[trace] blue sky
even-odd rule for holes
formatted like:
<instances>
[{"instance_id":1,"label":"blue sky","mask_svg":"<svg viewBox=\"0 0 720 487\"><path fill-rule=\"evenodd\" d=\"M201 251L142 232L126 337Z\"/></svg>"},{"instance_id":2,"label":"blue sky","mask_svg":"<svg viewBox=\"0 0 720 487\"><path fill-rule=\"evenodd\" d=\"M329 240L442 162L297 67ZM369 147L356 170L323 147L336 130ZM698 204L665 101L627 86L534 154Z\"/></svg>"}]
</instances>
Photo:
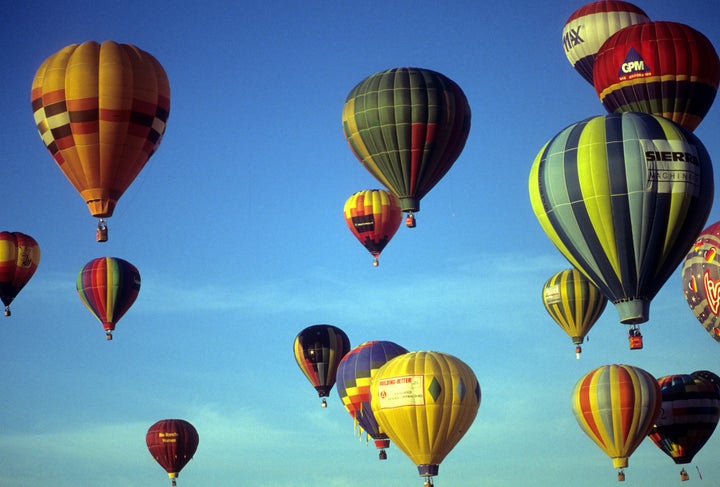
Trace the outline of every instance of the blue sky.
<instances>
[{"instance_id":1,"label":"blue sky","mask_svg":"<svg viewBox=\"0 0 720 487\"><path fill-rule=\"evenodd\" d=\"M544 235L530 208L527 186L530 164L544 143L567 125L604 112L593 89L571 67L562 51L561 30L568 16L586 2L565 0L489 2L243 2L29 1L7 8L0 21L4 71L0 102L0 159L4 168L0 228L32 235L43 249L39 270L13 304L13 317L0 320L0 485L13 487L68 486L141 487L170 484L164 472L151 458L143 442L147 428L161 418L182 417L195 425L201 438L198 452L179 477L179 486L278 486L423 485L413 464L395 447L386 463L353 434L353 425L334 389L326 411L293 360L292 341L301 328L327 322L345 329L353 346L368 340L392 340L411 350L437 350L458 356L474 369L483 391L482 403L474 426L441 465L437 486L553 486L570 478L592 487L616 482L610 460L579 430L568 404L573 385L589 370L608 363L636 364L657 377L703 369L719 371L718 348L688 310L677 271L652 303L643 351L628 351L625 330L609 306L594 328L578 362L570 340L547 315L539 295L546 278L569 266ZM168 71L172 93L170 117L163 144L117 206L106 245L94 242L94 220L43 146L33 123L29 86L42 60L70 43L109 40L132 43L154 55ZM383 254L379 268L346 228L341 208L352 192L379 187L353 156L344 139L340 121L344 99L357 82L374 72L403 65L437 69L457 82L467 94L473 115L469 140L454 167L423 200L416 229L401 228ZM106 342L101 326L82 305L75 290L75 275L88 260L106 255L124 258L140 269L143 284L137 302L119 323L112 342ZM634 1L653 19L688 23L720 46L719 6L713 1ZM666 485L677 480L678 467L648 440L631 456L626 485ZM709 484L720 482L720 437L717 432L691 464L692 481L697 481L696 464ZM696 131L712 156L720 158L718 102ZM707 224L720 219L716 206Z\"/></svg>"}]
</instances>

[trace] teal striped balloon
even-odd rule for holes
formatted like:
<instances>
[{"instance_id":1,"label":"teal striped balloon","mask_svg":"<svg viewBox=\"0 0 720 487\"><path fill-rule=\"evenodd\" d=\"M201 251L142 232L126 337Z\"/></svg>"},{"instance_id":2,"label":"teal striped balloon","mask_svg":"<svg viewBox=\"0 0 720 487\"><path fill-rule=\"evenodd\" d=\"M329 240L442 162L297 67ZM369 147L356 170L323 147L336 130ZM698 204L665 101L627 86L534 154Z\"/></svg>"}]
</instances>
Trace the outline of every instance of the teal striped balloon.
<instances>
[{"instance_id":1,"label":"teal striped balloon","mask_svg":"<svg viewBox=\"0 0 720 487\"><path fill-rule=\"evenodd\" d=\"M623 113L592 117L567 127L548 142L537 155L530 172L529 191L532 208L546 234L570 263L592 281L615 306L622 323L639 324L648 320L650 302L682 260L707 220L712 204L714 191L713 172L710 156L702 143L695 135L668 119L644 113Z\"/></svg>"}]
</instances>

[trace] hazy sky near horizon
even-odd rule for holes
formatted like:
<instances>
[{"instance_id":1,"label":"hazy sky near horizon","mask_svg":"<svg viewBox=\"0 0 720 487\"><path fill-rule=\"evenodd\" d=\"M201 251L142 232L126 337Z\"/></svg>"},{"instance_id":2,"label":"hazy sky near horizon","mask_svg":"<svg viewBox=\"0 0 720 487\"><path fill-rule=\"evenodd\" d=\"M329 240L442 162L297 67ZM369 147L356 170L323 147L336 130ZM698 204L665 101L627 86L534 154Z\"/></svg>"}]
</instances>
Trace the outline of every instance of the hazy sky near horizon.
<instances>
[{"instance_id":1,"label":"hazy sky near horizon","mask_svg":"<svg viewBox=\"0 0 720 487\"><path fill-rule=\"evenodd\" d=\"M568 125L605 112L592 87L573 70L562 51L561 29L569 15L586 1L314 2L137 2L31 0L8 7L0 20L3 74L0 95L0 160L4 168L0 229L33 235L43 251L38 271L12 305L13 317L0 319L0 487L140 487L169 485L169 479L147 452L144 433L158 419L177 417L192 422L201 436L197 454L179 475L178 486L322 487L423 485L414 465L394 446L385 462L353 432L353 423L333 388L326 410L294 361L291 345L297 332L314 323L331 323L345 330L353 346L369 340L391 340L410 350L437 350L457 356L473 368L482 388L482 403L473 427L441 465L436 486L554 486L574 479L586 486L615 485L612 461L583 434L570 411L569 396L578 379L593 368L612 362L640 366L657 377L706 369L720 373L719 346L703 330L685 303L677 270L652 303L643 351L628 351L626 331L609 305L576 360L572 343L546 313L540 297L545 279L569 266L542 231L530 207L527 186L530 165L545 142ZM95 221L40 141L30 108L30 86L41 61L68 44L105 39L134 44L154 55L166 69L171 84L171 107L165 139L140 176L119 201L106 245L94 242ZM347 94L362 79L378 70L415 65L440 71L462 86L472 109L472 128L464 151L450 172L423 200L415 229L401 228L381 256L379 268L346 228L341 209L352 192L380 187L354 157L343 137L340 114ZM124 258L139 268L143 284L137 302L119 323L112 342L106 342L101 326L79 302L74 278L86 261L106 255ZM633 1L653 19L686 22L720 46L720 4L713 1ZM648 440L631 456L626 485L660 485L678 482L678 467ZM692 482L698 481L697 465L707 485L720 482L720 437L717 431L689 467ZM695 132L715 159L720 160L718 101ZM720 208L715 205L707 224L720 220Z\"/></svg>"}]
</instances>

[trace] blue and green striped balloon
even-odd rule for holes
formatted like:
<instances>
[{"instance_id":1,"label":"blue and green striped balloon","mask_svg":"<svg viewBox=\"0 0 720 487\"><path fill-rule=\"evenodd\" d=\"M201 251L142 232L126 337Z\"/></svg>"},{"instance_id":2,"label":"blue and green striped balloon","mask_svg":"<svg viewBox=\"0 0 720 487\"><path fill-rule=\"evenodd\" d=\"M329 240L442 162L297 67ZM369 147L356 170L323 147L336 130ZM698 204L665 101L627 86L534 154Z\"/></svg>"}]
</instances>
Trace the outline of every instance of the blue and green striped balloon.
<instances>
[{"instance_id":1,"label":"blue and green striped balloon","mask_svg":"<svg viewBox=\"0 0 720 487\"><path fill-rule=\"evenodd\" d=\"M702 142L693 134L670 120L649 114L630 112L592 117L567 127L548 142L537 155L530 172L529 189L532 208L546 234L571 264L589 278L616 307L622 324L639 324L648 320L650 302L683 259L691 245L706 223L713 202L714 186L711 159Z\"/></svg>"}]
</instances>

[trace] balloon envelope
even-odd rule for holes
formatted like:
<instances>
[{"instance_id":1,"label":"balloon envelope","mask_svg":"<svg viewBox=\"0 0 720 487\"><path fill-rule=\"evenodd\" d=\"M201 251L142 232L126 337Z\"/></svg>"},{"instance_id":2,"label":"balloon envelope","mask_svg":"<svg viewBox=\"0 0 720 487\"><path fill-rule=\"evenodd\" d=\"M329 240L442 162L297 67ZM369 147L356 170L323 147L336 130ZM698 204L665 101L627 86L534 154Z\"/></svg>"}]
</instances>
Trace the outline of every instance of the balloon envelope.
<instances>
[{"instance_id":1,"label":"balloon envelope","mask_svg":"<svg viewBox=\"0 0 720 487\"><path fill-rule=\"evenodd\" d=\"M2 231L0 235L0 298L5 306L5 315L10 316L10 304L35 273L40 260L40 249L36 241L31 237L19 232L12 232Z\"/></svg>"},{"instance_id":2,"label":"balloon envelope","mask_svg":"<svg viewBox=\"0 0 720 487\"><path fill-rule=\"evenodd\" d=\"M680 374L658 378L662 397L661 411L649 435L650 439L677 464L688 464L705 444L715 430L720 414L720 390L709 380L697 375Z\"/></svg>"},{"instance_id":3,"label":"balloon envelope","mask_svg":"<svg viewBox=\"0 0 720 487\"><path fill-rule=\"evenodd\" d=\"M557 273L547 280L543 288L542 298L546 310L555 321L571 338L574 344L579 345L583 343L584 338L605 309L607 302L605 297L588 279L575 269L571 268Z\"/></svg>"},{"instance_id":4,"label":"balloon envelope","mask_svg":"<svg viewBox=\"0 0 720 487\"><path fill-rule=\"evenodd\" d=\"M659 412L662 399L659 386L655 378L643 369L631 366L614 364L602 366L589 372L577 382L571 396L571 404L572 410L580 427L612 460L614 468L623 468L628 466L628 458L640 444L650 431Z\"/></svg>"},{"instance_id":5,"label":"balloon envelope","mask_svg":"<svg viewBox=\"0 0 720 487\"><path fill-rule=\"evenodd\" d=\"M418 351L400 355L392 359L380 368L371 383L371 407L380 428L418 467L420 475L430 477L438 474L439 465L470 428L477 414L481 399L480 386L472 369L460 359L446 353Z\"/></svg>"},{"instance_id":6,"label":"balloon envelope","mask_svg":"<svg viewBox=\"0 0 720 487\"><path fill-rule=\"evenodd\" d=\"M363 343L346 354L340 362L337 371L337 391L346 409L361 429L374 439L378 448L386 448L390 445L387 435L380 430L371 407L370 387L372 379L386 362L397 356L408 352L405 348L391 341L370 341Z\"/></svg>"},{"instance_id":7,"label":"balloon envelope","mask_svg":"<svg viewBox=\"0 0 720 487\"><path fill-rule=\"evenodd\" d=\"M353 234L374 258L374 264L377 265L378 259L382 251L392 238L399 228L402 218L402 213L396 197L388 191L377 189L375 190L366 190L355 193L348 198L344 206L344 215L347 226Z\"/></svg>"},{"instance_id":8,"label":"balloon envelope","mask_svg":"<svg viewBox=\"0 0 720 487\"><path fill-rule=\"evenodd\" d=\"M687 130L665 118L643 113L623 113L589 118L564 129L541 149L531 168L529 186L531 205L543 229L553 243L575 268L588 277L615 306L622 323L634 324L647 322L650 302L682 260L706 221L712 205L714 191L713 172L710 156L699 139Z\"/></svg>"},{"instance_id":9,"label":"balloon envelope","mask_svg":"<svg viewBox=\"0 0 720 487\"><path fill-rule=\"evenodd\" d=\"M352 151L370 173L398 197L402 211L419 212L420 200L435 186L451 167L462 152L469 132L471 116L469 104L462 90L454 81L435 71L419 68L395 68L373 74L358 84L349 94L345 102L342 119L344 133Z\"/></svg>"},{"instance_id":10,"label":"balloon envelope","mask_svg":"<svg viewBox=\"0 0 720 487\"><path fill-rule=\"evenodd\" d=\"M179 473L192 458L196 451L199 443L199 434L193 425L183 419L165 419L157 422L148 429L146 436L146 444L151 455L167 472L172 481L172 485L176 485L176 479Z\"/></svg>"},{"instance_id":11,"label":"balloon envelope","mask_svg":"<svg viewBox=\"0 0 720 487\"><path fill-rule=\"evenodd\" d=\"M319 396L323 398L328 396L336 380L336 371L341 360L350 350L350 342L346 334L338 327L327 324L316 324L303 329L296 337L293 345L294 355L297 363L303 373L317 391ZM322 405L326 405L325 399Z\"/></svg>"},{"instance_id":12,"label":"balloon envelope","mask_svg":"<svg viewBox=\"0 0 720 487\"><path fill-rule=\"evenodd\" d=\"M564 26L562 32L563 45L566 56L577 72L593 86L593 70L596 54L605 41L614 33L625 27L650 20L646 13L638 7L628 2L613 0L603 0L589 3L581 7L571 14Z\"/></svg>"},{"instance_id":13,"label":"balloon envelope","mask_svg":"<svg viewBox=\"0 0 720 487\"><path fill-rule=\"evenodd\" d=\"M682 282L685 298L692 312L713 339L720 343L720 262L718 254L720 250L720 222L716 222L702 231L686 256L682 266Z\"/></svg>"},{"instance_id":14,"label":"balloon envelope","mask_svg":"<svg viewBox=\"0 0 720 487\"><path fill-rule=\"evenodd\" d=\"M153 56L132 45L106 41L101 44L89 41L84 43L67 46L45 60L38 70L32 84L31 98L35 121L41 137L58 166L86 202L92 215L101 218L111 217L118 200L160 145L169 113L170 103L170 89L165 71Z\"/></svg>"},{"instance_id":15,"label":"balloon envelope","mask_svg":"<svg viewBox=\"0 0 720 487\"><path fill-rule=\"evenodd\" d=\"M624 28L611 36L601 47L596 56L594 71L594 88L608 112L645 112L669 118L689 130L694 130L700 123L714 101L720 80L720 60L711 42L701 33L686 25L674 22L658 21L641 23Z\"/></svg>"},{"instance_id":16,"label":"balloon envelope","mask_svg":"<svg viewBox=\"0 0 720 487\"><path fill-rule=\"evenodd\" d=\"M93 313L103 326L108 340L112 339L112 333L117 323L128 310L137 298L140 289L141 281L139 272L136 267L123 259L111 257L101 257L88 262L78 274L76 286L81 302Z\"/></svg>"}]
</instances>

